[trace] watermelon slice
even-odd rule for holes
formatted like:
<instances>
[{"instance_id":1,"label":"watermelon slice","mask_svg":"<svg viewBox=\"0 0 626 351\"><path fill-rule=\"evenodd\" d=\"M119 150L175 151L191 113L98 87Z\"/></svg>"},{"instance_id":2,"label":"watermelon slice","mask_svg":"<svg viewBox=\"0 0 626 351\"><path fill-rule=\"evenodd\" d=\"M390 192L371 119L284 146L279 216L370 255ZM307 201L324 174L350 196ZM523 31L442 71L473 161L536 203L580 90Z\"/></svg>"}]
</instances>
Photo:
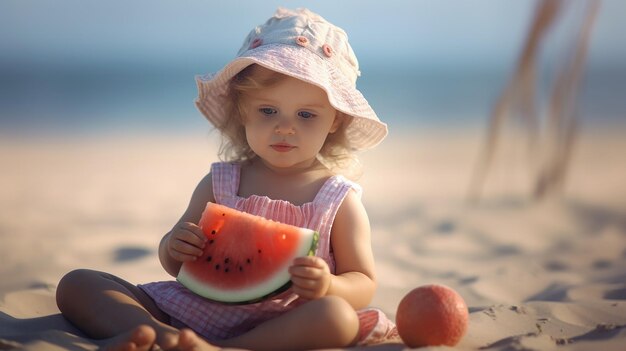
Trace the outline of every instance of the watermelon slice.
<instances>
[{"instance_id":1,"label":"watermelon slice","mask_svg":"<svg viewBox=\"0 0 626 351\"><path fill-rule=\"evenodd\" d=\"M291 284L288 269L294 258L314 254L319 236L316 231L281 223L243 212L221 205L209 202L202 215L199 225L208 239L203 255L196 260L183 263L177 280L196 294L212 300L227 303L254 303L286 290Z\"/></svg>"}]
</instances>

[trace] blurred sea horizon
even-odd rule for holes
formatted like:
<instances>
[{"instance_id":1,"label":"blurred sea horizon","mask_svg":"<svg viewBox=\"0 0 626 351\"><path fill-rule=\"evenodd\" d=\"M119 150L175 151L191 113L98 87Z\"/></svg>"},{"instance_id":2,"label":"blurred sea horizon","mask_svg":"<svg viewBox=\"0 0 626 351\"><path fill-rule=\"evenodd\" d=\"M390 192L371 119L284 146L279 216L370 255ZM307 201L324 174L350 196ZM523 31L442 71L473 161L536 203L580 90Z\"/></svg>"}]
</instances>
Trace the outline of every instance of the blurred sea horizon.
<instances>
[{"instance_id":1,"label":"blurred sea horizon","mask_svg":"<svg viewBox=\"0 0 626 351\"><path fill-rule=\"evenodd\" d=\"M184 62L123 63L119 62L12 63L0 65L0 134L13 134L24 135L45 133L54 135L127 133L175 131L182 133L199 129L208 130L208 124L194 106L197 93L194 75L218 71L229 59L216 58L205 64L191 64ZM356 84L382 120L388 123L391 131L409 128L461 128L486 127L491 108L508 80L513 67L457 67L414 65L375 66L361 66L362 75ZM612 127L626 124L626 68L617 66L594 66L585 71L578 101L582 127ZM537 93L540 108L545 104L554 72L543 72L539 78L542 84Z\"/></svg>"},{"instance_id":2,"label":"blurred sea horizon","mask_svg":"<svg viewBox=\"0 0 626 351\"><path fill-rule=\"evenodd\" d=\"M0 2L0 135L83 135L119 133L208 131L210 127L193 105L197 94L194 76L217 71L233 58L245 36L253 26L264 22L278 6L310 8L346 30L359 60L362 75L356 84L382 120L388 123L391 133L417 128L485 128L493 105L510 78L539 1L515 1L481 0L462 2L449 0L425 1L388 0L383 4L373 0L316 1L296 0L249 1L244 3L196 0L181 3L159 0L111 1L67 0L62 2L8 0ZM582 127L609 127L626 122L626 49L621 38L626 3L620 0L603 0L590 45L578 103ZM542 43L538 59L538 106L545 109L551 85L560 69L569 63L589 1L567 1L550 31Z\"/></svg>"}]
</instances>

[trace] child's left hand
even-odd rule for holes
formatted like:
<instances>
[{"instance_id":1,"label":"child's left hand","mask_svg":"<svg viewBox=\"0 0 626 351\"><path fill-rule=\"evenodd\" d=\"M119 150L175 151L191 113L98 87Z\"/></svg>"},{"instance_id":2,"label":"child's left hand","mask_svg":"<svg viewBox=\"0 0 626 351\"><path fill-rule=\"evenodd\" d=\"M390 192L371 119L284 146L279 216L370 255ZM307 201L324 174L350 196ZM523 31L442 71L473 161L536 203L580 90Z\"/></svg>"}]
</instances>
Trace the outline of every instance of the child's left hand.
<instances>
[{"instance_id":1,"label":"child's left hand","mask_svg":"<svg viewBox=\"0 0 626 351\"><path fill-rule=\"evenodd\" d=\"M291 275L292 287L293 292L303 298L310 299L317 299L325 296L329 289L332 277L328 265L322 258L314 256L298 257L294 260L293 265L288 269Z\"/></svg>"}]
</instances>

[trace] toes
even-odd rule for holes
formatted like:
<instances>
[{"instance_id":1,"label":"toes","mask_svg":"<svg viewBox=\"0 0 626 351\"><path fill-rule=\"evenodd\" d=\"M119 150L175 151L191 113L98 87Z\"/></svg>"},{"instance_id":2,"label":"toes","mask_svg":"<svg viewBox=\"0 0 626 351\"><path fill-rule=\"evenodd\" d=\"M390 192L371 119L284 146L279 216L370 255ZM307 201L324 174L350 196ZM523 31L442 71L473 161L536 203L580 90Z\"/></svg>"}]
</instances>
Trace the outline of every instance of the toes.
<instances>
[{"instance_id":1,"label":"toes","mask_svg":"<svg viewBox=\"0 0 626 351\"><path fill-rule=\"evenodd\" d=\"M181 351L193 351L197 350L198 342L196 334L192 331L187 329L182 329L179 335L179 341L178 346Z\"/></svg>"},{"instance_id":2,"label":"toes","mask_svg":"<svg viewBox=\"0 0 626 351\"><path fill-rule=\"evenodd\" d=\"M158 341L158 345L164 350L180 350L179 341L179 336L171 333L167 333L161 335Z\"/></svg>"},{"instance_id":3,"label":"toes","mask_svg":"<svg viewBox=\"0 0 626 351\"><path fill-rule=\"evenodd\" d=\"M156 333L154 329L149 326L145 325L141 325L135 329L132 333L131 339L130 341L134 343L137 347L137 348L141 350L146 349L146 346L150 347L154 344L156 337Z\"/></svg>"},{"instance_id":4,"label":"toes","mask_svg":"<svg viewBox=\"0 0 626 351\"><path fill-rule=\"evenodd\" d=\"M147 351L151 349L154 344L156 336L154 329L146 325L141 325L125 336L120 336L112 340L112 343L103 348L104 350L111 351Z\"/></svg>"},{"instance_id":5,"label":"toes","mask_svg":"<svg viewBox=\"0 0 626 351\"><path fill-rule=\"evenodd\" d=\"M215 346L209 344L205 341L197 336L192 330L186 329L180 330L178 349L182 351L192 351L209 350L211 351L216 350L220 350Z\"/></svg>"}]
</instances>

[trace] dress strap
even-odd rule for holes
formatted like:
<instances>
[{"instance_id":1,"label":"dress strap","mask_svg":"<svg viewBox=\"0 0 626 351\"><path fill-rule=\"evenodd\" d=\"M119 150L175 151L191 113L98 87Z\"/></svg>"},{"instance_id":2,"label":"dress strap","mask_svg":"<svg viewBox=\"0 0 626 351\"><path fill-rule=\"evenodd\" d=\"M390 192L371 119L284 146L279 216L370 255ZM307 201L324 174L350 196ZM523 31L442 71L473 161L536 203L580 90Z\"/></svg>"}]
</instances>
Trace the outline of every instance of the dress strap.
<instances>
[{"instance_id":1,"label":"dress strap","mask_svg":"<svg viewBox=\"0 0 626 351\"><path fill-rule=\"evenodd\" d=\"M239 188L240 174L240 165L235 163L220 162L211 164L211 174L214 197L217 203L224 204L226 200L235 196L236 196Z\"/></svg>"},{"instance_id":2,"label":"dress strap","mask_svg":"<svg viewBox=\"0 0 626 351\"><path fill-rule=\"evenodd\" d=\"M313 202L318 206L322 205L326 205L330 207L336 207L336 211L341 204L344 198L349 190L354 190L359 198L362 196L362 187L358 184L347 179L340 175L335 175L328 179L324 184L317 194Z\"/></svg>"},{"instance_id":3,"label":"dress strap","mask_svg":"<svg viewBox=\"0 0 626 351\"><path fill-rule=\"evenodd\" d=\"M321 237L316 251L316 255L327 259L332 272L334 272L334 259L332 259L331 241L330 237L332 225L339 208L343 202L349 191L355 191L359 199L362 193L362 189L360 185L349 180L340 175L336 175L328 179L324 184L316 196L313 202L317 210L319 216L317 220L321 225L320 232Z\"/></svg>"}]
</instances>

